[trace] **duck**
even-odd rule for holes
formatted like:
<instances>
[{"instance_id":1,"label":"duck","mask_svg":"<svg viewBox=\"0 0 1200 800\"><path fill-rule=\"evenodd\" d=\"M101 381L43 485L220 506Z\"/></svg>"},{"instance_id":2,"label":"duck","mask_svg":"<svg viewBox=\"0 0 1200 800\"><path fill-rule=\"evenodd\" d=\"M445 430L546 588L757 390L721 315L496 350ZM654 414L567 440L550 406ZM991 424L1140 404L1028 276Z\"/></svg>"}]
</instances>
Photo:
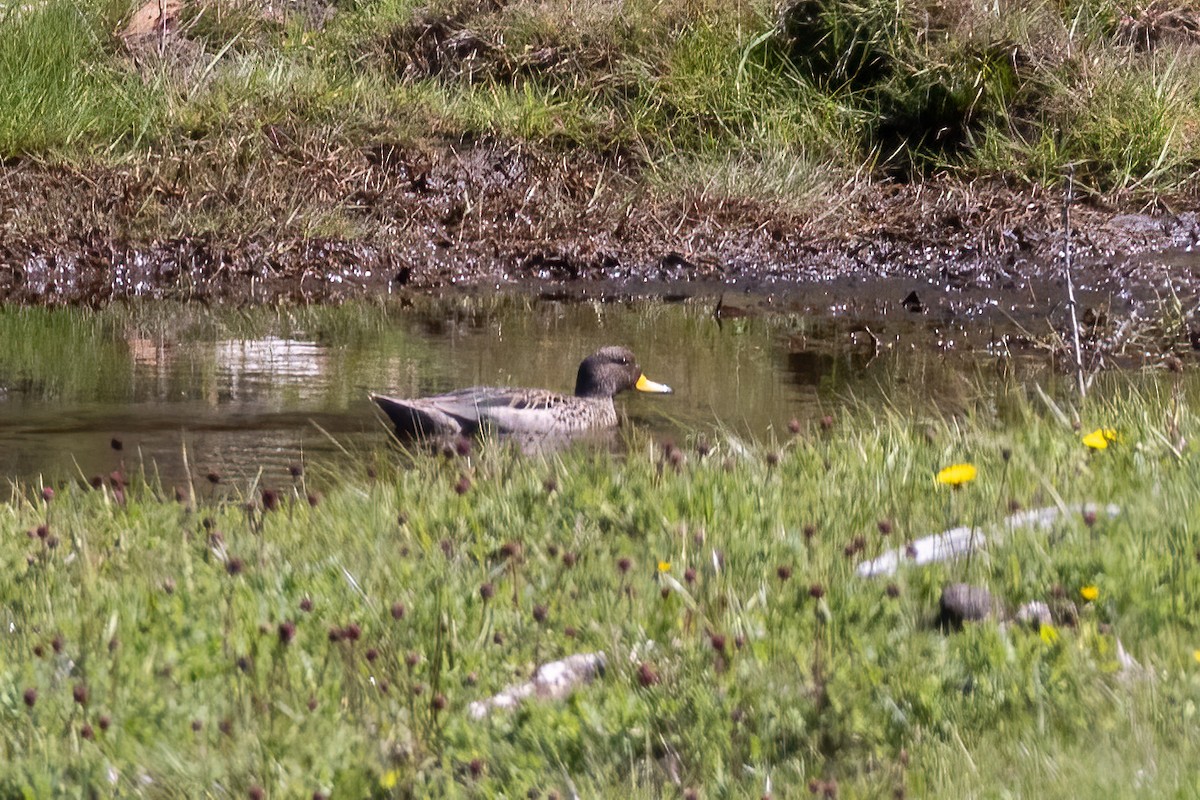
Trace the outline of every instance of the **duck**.
<instances>
[{"instance_id":1,"label":"duck","mask_svg":"<svg viewBox=\"0 0 1200 800\"><path fill-rule=\"evenodd\" d=\"M647 379L629 348L609 345L583 359L579 367L573 396L544 389L487 386L466 388L444 394L414 399L401 399L373 393L369 397L393 423L398 439L476 434L485 429L503 434L567 436L616 427L618 420L613 397L627 390L658 394L672 394L670 386Z\"/></svg>"}]
</instances>

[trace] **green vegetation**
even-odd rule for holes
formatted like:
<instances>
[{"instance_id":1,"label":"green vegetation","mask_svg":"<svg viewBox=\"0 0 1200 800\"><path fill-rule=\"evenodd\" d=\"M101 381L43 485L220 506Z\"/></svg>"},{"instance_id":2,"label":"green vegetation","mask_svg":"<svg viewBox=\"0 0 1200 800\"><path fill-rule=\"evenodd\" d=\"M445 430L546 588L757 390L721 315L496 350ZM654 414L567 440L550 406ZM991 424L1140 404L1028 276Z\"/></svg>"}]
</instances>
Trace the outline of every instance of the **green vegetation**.
<instances>
[{"instance_id":1,"label":"green vegetation","mask_svg":"<svg viewBox=\"0 0 1200 800\"><path fill-rule=\"evenodd\" d=\"M1142 196L1194 189L1200 154L1200 36L1193 11L1158 3L1128 9L1109 0L943 3L930 0L796 0L780 9L767 2L475 2L471 0L352 0L296 4L288 14L264 15L258 5L230 0L188 0L168 21L169 34L120 35L138 4L129 0L41 0L4 11L0 59L0 157L25 156L54 162L142 164L168 180L211 186L215 207L188 221L155 219L150 208L141 223L155 230L250 228L278 216L276 193L307 216L307 234L361 235L361 224L294 191L296 170L335 168L350 150L383 142L436 144L484 135L550 150L618 156L624 169L651 186L709 196L777 200L802 210L859 179L887 175L913 178L942 170L966 179L999 176L1035 185L1054 184L1072 163L1085 189ZM264 197L257 220L241 195Z\"/></svg>"},{"instance_id":2,"label":"green vegetation","mask_svg":"<svg viewBox=\"0 0 1200 800\"><path fill-rule=\"evenodd\" d=\"M1176 377L1099 386L1080 412L1086 429L1115 427L1119 437L1104 450L1087 449L1063 410L1020 392L952 420L851 409L773 449L743 451L718 437L667 451L633 433L624 457L584 449L530 459L492 441L456 457L362 451L339 467L311 465L303 475L264 474L253 487L198 481L179 490L147 484L136 464L113 452L115 475L100 487L16 485L0 516L0 795L208 795L294 797L522 796L651 797L800 797L812 786L837 796L1186 797L1196 792L1197 708L1200 701L1200 530L1194 386ZM903 570L894 580L856 578L854 562L951 524L999 521L1013 500L1029 507L1093 500L1122 506L1114 519L1067 517L1047 532L1019 532L970 561ZM988 586L1010 609L1032 598L1078 604L1078 621L1037 630L992 620L946 634L930 624L940 588L959 579ZM597 650L608 655L606 674L562 702L537 702L475 722L466 709L554 658ZM935 485L938 468L964 460L978 467L978 478L957 490ZM1122 672L1115 657L1118 637L1143 668Z\"/></svg>"}]
</instances>

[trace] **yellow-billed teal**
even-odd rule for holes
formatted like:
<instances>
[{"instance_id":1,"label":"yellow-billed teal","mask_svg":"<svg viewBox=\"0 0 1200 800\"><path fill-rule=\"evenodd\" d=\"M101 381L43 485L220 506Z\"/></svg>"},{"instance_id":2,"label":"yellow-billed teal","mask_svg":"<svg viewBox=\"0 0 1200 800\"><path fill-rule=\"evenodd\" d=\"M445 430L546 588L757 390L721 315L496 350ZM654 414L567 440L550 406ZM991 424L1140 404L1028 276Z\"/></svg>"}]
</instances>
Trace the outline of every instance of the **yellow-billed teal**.
<instances>
[{"instance_id":1,"label":"yellow-billed teal","mask_svg":"<svg viewBox=\"0 0 1200 800\"><path fill-rule=\"evenodd\" d=\"M547 390L503 387L472 387L440 395L415 399L397 399L372 393L371 398L390 418L399 437L438 436L474 433L484 428L508 434L566 435L613 427L618 423L612 396L629 389L653 393L671 393L671 388L645 378L631 351L623 347L605 347L585 359L579 366L574 396Z\"/></svg>"}]
</instances>

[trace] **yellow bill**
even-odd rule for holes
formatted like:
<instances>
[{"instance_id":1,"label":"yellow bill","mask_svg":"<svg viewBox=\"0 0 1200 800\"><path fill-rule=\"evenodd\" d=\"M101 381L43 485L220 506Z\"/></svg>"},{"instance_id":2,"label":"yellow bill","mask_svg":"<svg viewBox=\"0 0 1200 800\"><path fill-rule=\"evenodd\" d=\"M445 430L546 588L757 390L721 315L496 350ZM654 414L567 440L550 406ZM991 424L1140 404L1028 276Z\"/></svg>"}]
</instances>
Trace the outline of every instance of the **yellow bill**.
<instances>
[{"instance_id":1,"label":"yellow bill","mask_svg":"<svg viewBox=\"0 0 1200 800\"><path fill-rule=\"evenodd\" d=\"M672 389L669 386L649 380L643 373L636 382L635 387L638 391L650 393L672 393Z\"/></svg>"}]
</instances>

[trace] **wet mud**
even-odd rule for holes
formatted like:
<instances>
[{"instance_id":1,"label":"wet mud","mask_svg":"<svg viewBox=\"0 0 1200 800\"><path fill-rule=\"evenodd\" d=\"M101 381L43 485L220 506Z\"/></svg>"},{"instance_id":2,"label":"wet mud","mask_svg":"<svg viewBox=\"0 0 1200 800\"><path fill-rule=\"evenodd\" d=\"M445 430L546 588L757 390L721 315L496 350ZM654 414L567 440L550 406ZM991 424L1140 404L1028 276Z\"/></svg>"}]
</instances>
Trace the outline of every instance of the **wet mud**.
<instances>
[{"instance_id":1,"label":"wet mud","mask_svg":"<svg viewBox=\"0 0 1200 800\"><path fill-rule=\"evenodd\" d=\"M77 170L17 160L0 165L0 301L25 304L100 304L138 297L241 303L330 302L379 293L510 289L554 296L639 295L669 296L719 292L787 293L809 297L815 310L867 304L906 314L1041 316L1062 308L1062 208L1059 194L953 181L865 185L804 214L765 202L654 194L619 157L558 153L490 140L443 142L413 146L389 143L313 154L280 131L265 131L271 180L291 187L354 224L352 236L316 236L291 226L286 205L268 191L256 198L244 179L220 185L190 179L187 164ZM1122 315L1172 297L1192 297L1200 286L1200 259L1191 254L1200 237L1200 217L1183 208L1125 209L1086 199L1072 207L1074 274L1083 301L1097 315ZM278 225L258 232L189 224L185 221L249 203L278 216Z\"/></svg>"}]
</instances>

